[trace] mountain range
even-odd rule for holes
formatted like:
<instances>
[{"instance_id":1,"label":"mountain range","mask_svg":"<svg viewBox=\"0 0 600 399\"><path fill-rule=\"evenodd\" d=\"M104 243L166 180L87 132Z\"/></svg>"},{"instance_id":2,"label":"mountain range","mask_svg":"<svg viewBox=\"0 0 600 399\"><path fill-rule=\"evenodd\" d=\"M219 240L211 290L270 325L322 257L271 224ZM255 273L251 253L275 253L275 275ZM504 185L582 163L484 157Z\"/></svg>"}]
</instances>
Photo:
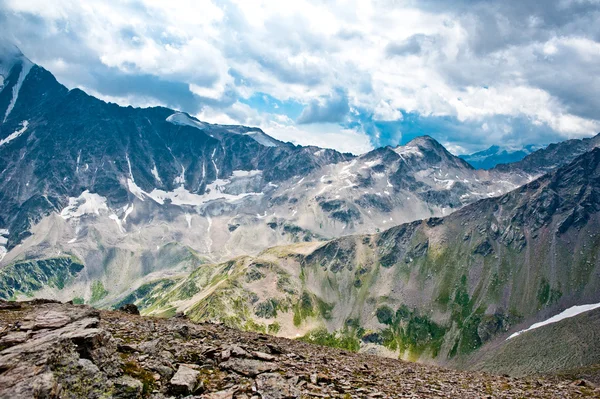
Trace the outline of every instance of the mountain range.
<instances>
[{"instance_id":1,"label":"mountain range","mask_svg":"<svg viewBox=\"0 0 600 399\"><path fill-rule=\"evenodd\" d=\"M514 162L488 167L454 156L430 136L419 137L403 146L379 148L359 156L327 149L281 142L255 127L208 124L184 112L158 107L141 109L108 103L60 84L51 73L27 59L18 49L9 46L0 56L0 298L45 297L108 308L134 302L145 315L172 316L182 311L193 320L219 322L235 327L407 359L460 366L465 359L497 344L510 333L570 306L600 302L598 214L600 207L600 136L553 144ZM482 155L500 155L496 150Z\"/></svg>"}]
</instances>

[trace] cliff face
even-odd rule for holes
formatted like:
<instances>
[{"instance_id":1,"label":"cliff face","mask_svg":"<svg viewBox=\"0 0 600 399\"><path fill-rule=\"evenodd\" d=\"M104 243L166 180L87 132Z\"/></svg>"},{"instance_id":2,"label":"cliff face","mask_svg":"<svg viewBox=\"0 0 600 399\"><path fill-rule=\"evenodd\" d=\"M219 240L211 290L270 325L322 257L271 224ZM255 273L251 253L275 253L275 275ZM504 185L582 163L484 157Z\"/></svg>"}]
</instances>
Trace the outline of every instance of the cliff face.
<instances>
[{"instance_id":1,"label":"cliff face","mask_svg":"<svg viewBox=\"0 0 600 399\"><path fill-rule=\"evenodd\" d=\"M569 381L552 378L521 379L477 373L460 372L358 354L255 333L246 333L211 324L195 324L182 318L166 319L146 318L123 312L98 311L89 307L40 301L22 303L0 302L0 397L16 399L36 397L53 398L99 398L104 397L127 398L286 398L332 397L339 398L389 398L408 397L431 398L463 397L540 398L571 398L592 397L598 393L588 382L579 387ZM135 308L128 307L127 311L135 313Z\"/></svg>"}]
</instances>

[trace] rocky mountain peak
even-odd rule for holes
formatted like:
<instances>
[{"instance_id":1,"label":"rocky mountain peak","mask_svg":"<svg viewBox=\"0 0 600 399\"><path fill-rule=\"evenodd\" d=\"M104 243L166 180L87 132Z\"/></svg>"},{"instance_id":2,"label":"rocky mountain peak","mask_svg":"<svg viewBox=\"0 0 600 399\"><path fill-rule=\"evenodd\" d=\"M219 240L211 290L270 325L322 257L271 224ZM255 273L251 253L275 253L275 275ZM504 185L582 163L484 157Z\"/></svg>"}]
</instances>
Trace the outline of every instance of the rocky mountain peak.
<instances>
[{"instance_id":1,"label":"rocky mountain peak","mask_svg":"<svg viewBox=\"0 0 600 399\"><path fill-rule=\"evenodd\" d=\"M420 169L435 166L441 166L446 168L473 169L473 167L463 160L450 153L447 149L431 136L425 135L413 139L404 145L393 148L393 151L402 158L406 162L411 164L411 167Z\"/></svg>"},{"instance_id":2,"label":"rocky mountain peak","mask_svg":"<svg viewBox=\"0 0 600 399\"><path fill-rule=\"evenodd\" d=\"M413 139L406 144L406 146L418 146L424 148L434 149L439 149L443 147L439 142L432 137L428 135L422 135L424 136L419 136Z\"/></svg>"}]
</instances>

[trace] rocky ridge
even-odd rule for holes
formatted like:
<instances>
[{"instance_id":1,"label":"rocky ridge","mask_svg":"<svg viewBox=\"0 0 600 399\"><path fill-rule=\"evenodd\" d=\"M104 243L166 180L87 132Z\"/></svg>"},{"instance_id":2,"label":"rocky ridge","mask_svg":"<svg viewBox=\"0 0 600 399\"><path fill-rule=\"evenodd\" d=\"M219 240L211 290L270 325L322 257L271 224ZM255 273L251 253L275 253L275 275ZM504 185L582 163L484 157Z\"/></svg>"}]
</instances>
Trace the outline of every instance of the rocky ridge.
<instances>
[{"instance_id":1,"label":"rocky ridge","mask_svg":"<svg viewBox=\"0 0 600 399\"><path fill-rule=\"evenodd\" d=\"M101 311L88 307L41 300L29 302L0 302L0 398L98 398L102 397L131 398L203 398L210 399L243 398L300 398L321 397L354 398L447 398L451 397L486 398L571 398L598 397L600 391L587 381L573 382L556 378L516 378L478 373L457 371L358 354L260 334L243 332L212 324L195 324L184 318L156 319L138 316L132 306L120 311Z\"/></svg>"}]
</instances>

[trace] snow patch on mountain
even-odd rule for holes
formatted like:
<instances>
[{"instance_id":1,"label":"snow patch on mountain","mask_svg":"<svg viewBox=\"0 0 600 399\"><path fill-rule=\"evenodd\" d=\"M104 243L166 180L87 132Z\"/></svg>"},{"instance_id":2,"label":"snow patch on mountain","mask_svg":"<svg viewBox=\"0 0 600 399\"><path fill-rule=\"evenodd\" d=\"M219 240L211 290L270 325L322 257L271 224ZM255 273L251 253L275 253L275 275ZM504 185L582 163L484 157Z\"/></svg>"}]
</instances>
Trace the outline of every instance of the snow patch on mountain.
<instances>
[{"instance_id":1,"label":"snow patch on mountain","mask_svg":"<svg viewBox=\"0 0 600 399\"><path fill-rule=\"evenodd\" d=\"M182 186L178 187L173 191L169 192L155 188L152 192L144 194L156 202L162 205L168 200L173 205L182 206L186 205L193 206L200 206L215 200L223 200L229 202L235 202L250 196L258 196L264 194L255 192L236 194L228 194L223 191L225 186L231 182L227 179L218 179L207 186L207 193L202 195L195 194L190 192Z\"/></svg>"},{"instance_id":2,"label":"snow patch on mountain","mask_svg":"<svg viewBox=\"0 0 600 399\"><path fill-rule=\"evenodd\" d=\"M251 177L256 176L262 173L260 170L252 170L248 171L240 170L236 170L232 172L232 177L236 178L245 177Z\"/></svg>"},{"instance_id":3,"label":"snow patch on mountain","mask_svg":"<svg viewBox=\"0 0 600 399\"><path fill-rule=\"evenodd\" d=\"M136 185L132 179L127 179L128 187L130 192L143 201L145 197L150 198L162 206L168 201L173 205L182 206L200 206L214 200L222 200L230 202L235 202L249 196L259 196L265 194L261 192L246 192L234 194L227 192L228 186L236 180L252 178L261 174L262 172L258 170L242 171L244 170L234 170L230 179L218 179L207 185L205 193L201 195L193 193L187 190L183 183L173 191L167 191L155 188L150 193L146 192Z\"/></svg>"},{"instance_id":4,"label":"snow patch on mountain","mask_svg":"<svg viewBox=\"0 0 600 399\"><path fill-rule=\"evenodd\" d=\"M267 147L277 147L278 145L271 137L262 132L258 131L251 131L243 134L246 135L252 138L260 144Z\"/></svg>"},{"instance_id":5,"label":"snow patch on mountain","mask_svg":"<svg viewBox=\"0 0 600 399\"><path fill-rule=\"evenodd\" d=\"M20 90L25 79L34 64L30 61L24 57L22 59L22 69L16 84L13 87L12 97L7 109L3 120L3 124L5 122L12 111L16 103Z\"/></svg>"},{"instance_id":6,"label":"snow patch on mountain","mask_svg":"<svg viewBox=\"0 0 600 399\"><path fill-rule=\"evenodd\" d=\"M73 218L77 218L87 214L91 214L100 215L100 211L103 210L108 211L107 200L106 198L95 193L90 193L89 190L85 190L79 197L73 197L69 198L69 205L63 209L60 215L63 219L67 220Z\"/></svg>"},{"instance_id":7,"label":"snow patch on mountain","mask_svg":"<svg viewBox=\"0 0 600 399\"><path fill-rule=\"evenodd\" d=\"M192 118L186 114L178 112L168 117L167 117L166 121L177 125L184 126L189 126L200 129L205 129L205 124L199 121Z\"/></svg>"},{"instance_id":8,"label":"snow patch on mountain","mask_svg":"<svg viewBox=\"0 0 600 399\"><path fill-rule=\"evenodd\" d=\"M185 182L185 166L184 168L182 164L182 170L181 174L174 179L174 184L178 184L182 186L184 186Z\"/></svg>"},{"instance_id":9,"label":"snow patch on mountain","mask_svg":"<svg viewBox=\"0 0 600 399\"><path fill-rule=\"evenodd\" d=\"M144 201L144 197L145 193L132 179L127 179L128 190L135 196L142 201Z\"/></svg>"},{"instance_id":10,"label":"snow patch on mountain","mask_svg":"<svg viewBox=\"0 0 600 399\"><path fill-rule=\"evenodd\" d=\"M562 312L544 321L534 324L528 328L517 332L508 337L507 340L511 339L520 335L525 332L535 329L573 317L578 315L582 313L590 311L600 307L600 303L595 304L580 305L569 308Z\"/></svg>"},{"instance_id":11,"label":"snow patch on mountain","mask_svg":"<svg viewBox=\"0 0 600 399\"><path fill-rule=\"evenodd\" d=\"M416 146L411 145L408 145L404 146L398 146L392 150L402 157L404 160L404 157L412 157L414 156L423 158L423 154L420 149Z\"/></svg>"},{"instance_id":12,"label":"snow patch on mountain","mask_svg":"<svg viewBox=\"0 0 600 399\"><path fill-rule=\"evenodd\" d=\"M5 229L0 229L0 260L1 262L7 253L6 245L8 241L9 230Z\"/></svg>"},{"instance_id":13,"label":"snow patch on mountain","mask_svg":"<svg viewBox=\"0 0 600 399\"><path fill-rule=\"evenodd\" d=\"M166 121L178 125L185 126L189 126L200 129L205 129L207 125L181 112L177 112L166 119ZM231 133L245 135L250 137L260 144L267 147L277 147L278 143L272 138L266 134L260 131L249 131L245 132L234 129L227 130Z\"/></svg>"},{"instance_id":14,"label":"snow patch on mountain","mask_svg":"<svg viewBox=\"0 0 600 399\"><path fill-rule=\"evenodd\" d=\"M4 139L0 140L0 146L1 146L8 143L17 138L24 133L27 129L29 125L29 121L22 121L21 124L22 128L17 130L8 136Z\"/></svg>"},{"instance_id":15,"label":"snow patch on mountain","mask_svg":"<svg viewBox=\"0 0 600 399\"><path fill-rule=\"evenodd\" d=\"M363 167L361 168L371 168L375 166L379 165L383 162L382 161L381 159L375 159L377 160L369 161L365 162Z\"/></svg>"},{"instance_id":16,"label":"snow patch on mountain","mask_svg":"<svg viewBox=\"0 0 600 399\"><path fill-rule=\"evenodd\" d=\"M118 227L120 232L123 233L125 233L126 232L122 224L122 222L116 214L112 214L108 217L112 220L114 220Z\"/></svg>"},{"instance_id":17,"label":"snow patch on mountain","mask_svg":"<svg viewBox=\"0 0 600 399\"><path fill-rule=\"evenodd\" d=\"M134 205L132 204L124 206L124 210L123 223L126 223L127 219L128 216L132 213L134 209Z\"/></svg>"},{"instance_id":18,"label":"snow patch on mountain","mask_svg":"<svg viewBox=\"0 0 600 399\"><path fill-rule=\"evenodd\" d=\"M158 173L158 171L156 165L154 165L151 171L152 175L153 175L157 182L162 183L162 181Z\"/></svg>"}]
</instances>

